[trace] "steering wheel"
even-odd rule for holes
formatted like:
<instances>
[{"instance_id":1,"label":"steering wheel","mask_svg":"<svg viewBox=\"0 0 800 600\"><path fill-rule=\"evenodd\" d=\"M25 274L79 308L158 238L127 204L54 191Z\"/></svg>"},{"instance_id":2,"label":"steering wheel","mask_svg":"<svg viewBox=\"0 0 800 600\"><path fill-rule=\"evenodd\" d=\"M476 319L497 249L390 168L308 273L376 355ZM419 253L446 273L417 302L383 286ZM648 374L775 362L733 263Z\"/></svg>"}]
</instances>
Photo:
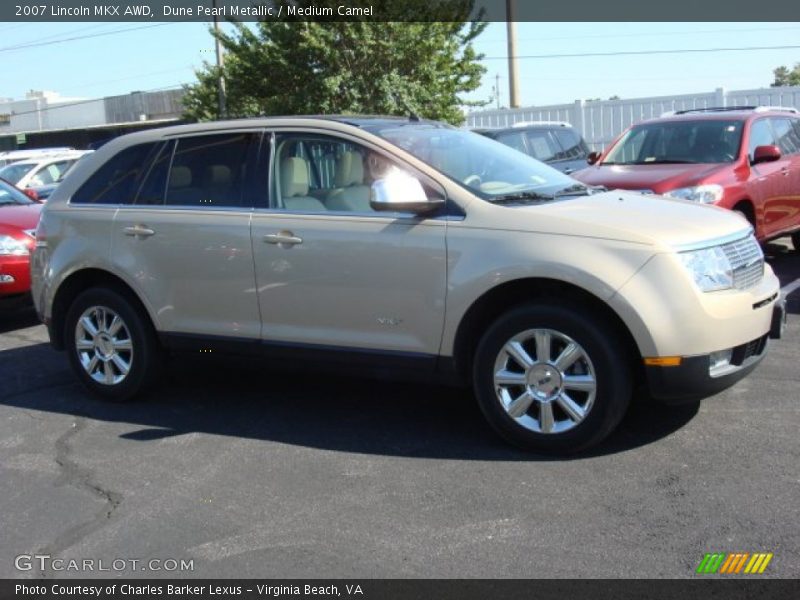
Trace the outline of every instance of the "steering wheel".
<instances>
[{"instance_id":1,"label":"steering wheel","mask_svg":"<svg viewBox=\"0 0 800 600\"><path fill-rule=\"evenodd\" d=\"M473 187L479 186L482 182L481 177L476 174L471 174L461 181L466 185Z\"/></svg>"}]
</instances>

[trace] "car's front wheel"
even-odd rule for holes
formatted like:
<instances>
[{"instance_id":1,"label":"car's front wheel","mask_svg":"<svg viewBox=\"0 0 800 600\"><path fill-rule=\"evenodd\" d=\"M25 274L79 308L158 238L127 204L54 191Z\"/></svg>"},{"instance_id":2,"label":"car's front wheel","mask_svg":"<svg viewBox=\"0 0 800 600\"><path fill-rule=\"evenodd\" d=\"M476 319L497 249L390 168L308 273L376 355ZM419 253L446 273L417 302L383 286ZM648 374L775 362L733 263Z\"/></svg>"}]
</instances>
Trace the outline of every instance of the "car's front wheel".
<instances>
[{"instance_id":1,"label":"car's front wheel","mask_svg":"<svg viewBox=\"0 0 800 600\"><path fill-rule=\"evenodd\" d=\"M94 393L108 400L117 401L129 400L152 384L158 377L161 365L161 349L151 324L138 306L117 290L105 287L96 287L85 291L76 298L67 313L65 325L66 348L72 368L85 386Z\"/></svg>"},{"instance_id":2,"label":"car's front wheel","mask_svg":"<svg viewBox=\"0 0 800 600\"><path fill-rule=\"evenodd\" d=\"M553 304L524 305L502 316L488 329L477 348L474 366L474 389L482 411L494 429L510 442L526 449L544 452L568 453L582 450L601 441L616 427L624 414L632 394L632 383L630 359L617 331L601 319L594 317L582 305Z\"/></svg>"}]
</instances>

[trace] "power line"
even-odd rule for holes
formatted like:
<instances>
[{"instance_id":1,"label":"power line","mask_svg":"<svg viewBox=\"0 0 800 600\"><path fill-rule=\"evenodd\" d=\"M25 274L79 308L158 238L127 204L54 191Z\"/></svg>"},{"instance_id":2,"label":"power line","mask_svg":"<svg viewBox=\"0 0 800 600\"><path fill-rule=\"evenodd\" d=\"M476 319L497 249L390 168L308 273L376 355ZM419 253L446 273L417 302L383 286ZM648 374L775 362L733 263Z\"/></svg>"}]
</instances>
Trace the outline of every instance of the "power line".
<instances>
[{"instance_id":1,"label":"power line","mask_svg":"<svg viewBox=\"0 0 800 600\"><path fill-rule=\"evenodd\" d=\"M52 34L47 36L36 36L37 43L66 35L71 35L77 33L107 26L106 22L85 27L83 27L65 32L60 32L56 34ZM14 49L18 47L24 47L33 42L23 42L23 43L5 47L8 50Z\"/></svg>"},{"instance_id":2,"label":"power line","mask_svg":"<svg viewBox=\"0 0 800 600\"><path fill-rule=\"evenodd\" d=\"M89 83L77 84L77 86L72 88L67 88L66 93L75 93L73 90L89 88L111 83L115 83L157 75L176 72L194 68L194 65L189 64L181 67L132 75L122 78L118 78L109 80L95 81Z\"/></svg>"},{"instance_id":3,"label":"power line","mask_svg":"<svg viewBox=\"0 0 800 600\"><path fill-rule=\"evenodd\" d=\"M35 47L46 46L63 43L67 42L94 38L122 33L126 33L138 30L147 29L176 24L171 22L169 23L162 23L115 30L80 36L70 37L57 40L35 42L13 46L4 47L0 48L0 52L8 52Z\"/></svg>"},{"instance_id":4,"label":"power line","mask_svg":"<svg viewBox=\"0 0 800 600\"><path fill-rule=\"evenodd\" d=\"M717 48L662 50L632 51L624 51L589 53L563 54L529 55L517 56L518 59L537 59L603 57L645 55L657 55L691 53L704 53L738 51L782 50L793 49L800 49L800 45L787 45L783 46L761 46ZM484 57L480 60L507 60L508 56L493 56L491 57Z\"/></svg>"}]
</instances>

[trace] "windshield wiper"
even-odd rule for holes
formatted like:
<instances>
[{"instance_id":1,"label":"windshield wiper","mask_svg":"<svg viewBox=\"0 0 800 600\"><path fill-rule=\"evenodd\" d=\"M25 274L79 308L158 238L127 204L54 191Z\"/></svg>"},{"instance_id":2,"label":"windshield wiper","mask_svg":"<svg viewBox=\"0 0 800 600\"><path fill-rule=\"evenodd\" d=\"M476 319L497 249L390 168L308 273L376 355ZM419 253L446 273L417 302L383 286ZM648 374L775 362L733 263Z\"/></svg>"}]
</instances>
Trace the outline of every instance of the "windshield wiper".
<instances>
[{"instance_id":1,"label":"windshield wiper","mask_svg":"<svg viewBox=\"0 0 800 600\"><path fill-rule=\"evenodd\" d=\"M590 187L583 184L578 183L564 188L558 191L553 194L554 198L563 196L578 195L587 195L592 193L593 188Z\"/></svg>"},{"instance_id":2,"label":"windshield wiper","mask_svg":"<svg viewBox=\"0 0 800 600\"><path fill-rule=\"evenodd\" d=\"M552 194L544 194L532 191L523 191L510 194L496 196L490 199L491 202L497 204L503 204L527 201L550 201L554 200L556 196Z\"/></svg>"}]
</instances>

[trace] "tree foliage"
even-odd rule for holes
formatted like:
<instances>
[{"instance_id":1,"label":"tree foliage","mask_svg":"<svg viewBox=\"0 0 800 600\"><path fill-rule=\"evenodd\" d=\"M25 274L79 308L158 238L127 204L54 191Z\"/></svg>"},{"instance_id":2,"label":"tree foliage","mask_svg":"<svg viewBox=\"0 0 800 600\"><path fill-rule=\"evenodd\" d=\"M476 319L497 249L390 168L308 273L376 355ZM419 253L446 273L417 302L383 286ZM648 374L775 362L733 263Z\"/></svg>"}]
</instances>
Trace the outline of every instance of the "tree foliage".
<instances>
[{"instance_id":1,"label":"tree foliage","mask_svg":"<svg viewBox=\"0 0 800 600\"><path fill-rule=\"evenodd\" d=\"M411 111L420 116L459 124L464 120L460 107L481 105L486 103L465 101L462 94L478 89L484 69L472 44L487 24L469 20L473 0L440 0L433 2L420 0L414 22L388 22L315 20L311 21L264 20L248 24L232 21L232 31L217 35L225 51L223 71L227 94L227 117L300 114L375 114L408 115ZM219 71L214 65L206 64L197 73L198 83L187 87L184 99L185 117L194 120L217 119L217 86ZM316 1L315 7L339 4ZM444 16L448 21L433 21ZM311 3L293 2L297 6Z\"/></svg>"},{"instance_id":2,"label":"tree foliage","mask_svg":"<svg viewBox=\"0 0 800 600\"><path fill-rule=\"evenodd\" d=\"M793 69L789 69L785 66L781 66L773 70L774 80L770 87L800 86L800 63L796 63Z\"/></svg>"}]
</instances>

